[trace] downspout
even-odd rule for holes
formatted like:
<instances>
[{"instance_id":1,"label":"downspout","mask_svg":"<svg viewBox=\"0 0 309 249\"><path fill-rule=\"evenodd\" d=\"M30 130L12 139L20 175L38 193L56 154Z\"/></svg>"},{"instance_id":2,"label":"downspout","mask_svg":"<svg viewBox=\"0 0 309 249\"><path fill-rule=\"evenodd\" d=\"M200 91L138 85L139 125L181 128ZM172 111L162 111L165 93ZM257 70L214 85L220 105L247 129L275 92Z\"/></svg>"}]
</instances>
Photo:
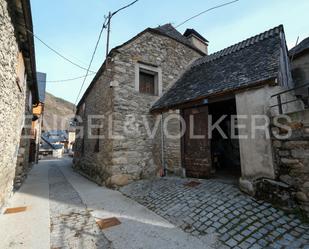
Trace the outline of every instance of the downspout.
<instances>
[{"instance_id":1,"label":"downspout","mask_svg":"<svg viewBox=\"0 0 309 249\"><path fill-rule=\"evenodd\" d=\"M165 142L164 139L164 135L163 120L163 113L161 113L161 158L163 170L163 176L166 176L167 175L167 171L165 162L164 149Z\"/></svg>"}]
</instances>

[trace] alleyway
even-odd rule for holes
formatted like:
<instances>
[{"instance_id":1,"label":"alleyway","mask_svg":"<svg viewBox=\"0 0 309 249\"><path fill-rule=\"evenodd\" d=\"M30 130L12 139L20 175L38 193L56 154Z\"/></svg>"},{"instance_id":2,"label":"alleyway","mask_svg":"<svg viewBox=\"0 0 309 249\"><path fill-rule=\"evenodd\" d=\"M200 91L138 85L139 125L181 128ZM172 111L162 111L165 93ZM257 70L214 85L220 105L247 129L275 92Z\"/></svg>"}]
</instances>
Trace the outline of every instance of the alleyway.
<instances>
[{"instance_id":1,"label":"alleyway","mask_svg":"<svg viewBox=\"0 0 309 249\"><path fill-rule=\"evenodd\" d=\"M8 207L27 207L26 211L13 214L0 215L0 248L37 248L42 249L47 248L58 249L71 248L138 249L167 248L171 249L204 248L210 248L209 244L216 247L215 237L209 236L196 237L184 232L166 220L139 204L125 197L119 192L100 187L72 171L70 159L42 161L31 172L22 188L12 197ZM97 220L114 217L119 219L122 224L101 231L96 223Z\"/></svg>"}]
</instances>

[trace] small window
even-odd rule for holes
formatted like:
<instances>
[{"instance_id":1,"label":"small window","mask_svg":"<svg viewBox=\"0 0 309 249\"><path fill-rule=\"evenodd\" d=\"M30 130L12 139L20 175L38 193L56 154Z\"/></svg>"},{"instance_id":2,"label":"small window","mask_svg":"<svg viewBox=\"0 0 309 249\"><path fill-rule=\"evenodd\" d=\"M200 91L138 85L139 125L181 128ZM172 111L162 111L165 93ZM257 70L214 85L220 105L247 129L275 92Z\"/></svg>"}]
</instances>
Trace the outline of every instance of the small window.
<instances>
[{"instance_id":1,"label":"small window","mask_svg":"<svg viewBox=\"0 0 309 249\"><path fill-rule=\"evenodd\" d=\"M140 76L139 89L140 93L150 94L151 95L155 95L155 89L156 79L155 74L152 74L148 72L140 71Z\"/></svg>"},{"instance_id":2,"label":"small window","mask_svg":"<svg viewBox=\"0 0 309 249\"><path fill-rule=\"evenodd\" d=\"M144 63L137 63L136 66L135 88L139 93L155 96L160 96L162 93L162 71L160 67L148 65Z\"/></svg>"}]
</instances>

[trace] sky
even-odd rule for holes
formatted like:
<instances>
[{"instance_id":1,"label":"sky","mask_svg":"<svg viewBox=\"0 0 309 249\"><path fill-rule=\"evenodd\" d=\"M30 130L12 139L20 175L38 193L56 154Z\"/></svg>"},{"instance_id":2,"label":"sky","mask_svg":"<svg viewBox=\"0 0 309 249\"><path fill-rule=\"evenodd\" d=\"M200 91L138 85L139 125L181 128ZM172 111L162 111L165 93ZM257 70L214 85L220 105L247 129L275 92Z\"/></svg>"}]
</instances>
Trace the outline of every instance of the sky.
<instances>
[{"instance_id":1,"label":"sky","mask_svg":"<svg viewBox=\"0 0 309 249\"><path fill-rule=\"evenodd\" d=\"M193 28L203 35L209 42L209 53L215 52L279 25L284 25L288 48L295 46L298 36L300 41L309 36L309 24L308 20L309 6L309 0L240 0L233 4L214 10L196 18L177 29L182 33L188 28ZM114 11L128 4L132 0L31 0L34 31L36 35L49 45L74 62L84 67L88 67L102 24L109 11ZM156 27L170 22L175 26L190 17L202 11L231 0L139 0L136 4L114 16L112 22L110 47L112 48L125 42L148 27ZM58 97L60 97L73 103L77 103L77 98L83 79L65 82L60 81L85 75L85 71L71 64L57 56L37 40L35 42L37 71L47 73L47 81L58 81L47 83L47 91ZM105 58L106 42L106 33L104 30L91 70L95 71L99 69ZM93 78L93 74L87 78L80 99Z\"/></svg>"}]
</instances>

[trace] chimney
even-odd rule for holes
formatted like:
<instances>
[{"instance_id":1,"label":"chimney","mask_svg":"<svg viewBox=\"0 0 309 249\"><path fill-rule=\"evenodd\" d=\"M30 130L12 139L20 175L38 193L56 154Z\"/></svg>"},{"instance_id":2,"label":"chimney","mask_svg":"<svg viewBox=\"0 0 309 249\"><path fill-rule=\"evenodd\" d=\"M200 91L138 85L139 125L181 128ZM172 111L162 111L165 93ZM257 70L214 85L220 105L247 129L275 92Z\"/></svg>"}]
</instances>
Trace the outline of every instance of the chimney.
<instances>
[{"instance_id":1,"label":"chimney","mask_svg":"<svg viewBox=\"0 0 309 249\"><path fill-rule=\"evenodd\" d=\"M201 51L207 55L208 55L208 43L209 43L207 39L206 39L200 34L195 30L193 29L187 29L183 35L189 40L191 44Z\"/></svg>"}]
</instances>

